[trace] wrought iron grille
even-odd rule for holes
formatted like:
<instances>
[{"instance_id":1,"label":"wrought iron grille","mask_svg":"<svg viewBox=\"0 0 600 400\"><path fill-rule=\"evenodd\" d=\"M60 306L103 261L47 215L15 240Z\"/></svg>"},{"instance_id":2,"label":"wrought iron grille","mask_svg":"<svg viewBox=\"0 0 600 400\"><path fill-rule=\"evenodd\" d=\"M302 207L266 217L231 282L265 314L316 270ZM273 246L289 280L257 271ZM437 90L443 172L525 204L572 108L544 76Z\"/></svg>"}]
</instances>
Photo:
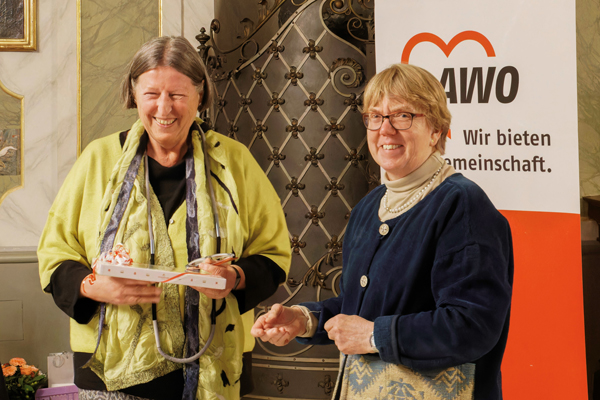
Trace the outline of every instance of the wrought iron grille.
<instances>
[{"instance_id":1,"label":"wrought iron grille","mask_svg":"<svg viewBox=\"0 0 600 400\"><path fill-rule=\"evenodd\" d=\"M351 210L366 193L379 183L379 171L368 154L365 129L361 120L362 95L367 76L374 74L373 54L366 51L372 45L373 1L291 0L261 0L256 9L250 9L246 0L216 2L217 18L211 24L209 36L203 28L197 38L200 43L199 50L217 87L219 101L208 119L213 129L234 138L247 146L271 181L281 200L287 221L292 252L292 265L287 281L272 298L255 309L256 318L275 302L289 305L337 296L344 234ZM256 391L245 398L329 398L337 375L339 351L333 346L303 346L294 341L284 347L276 347L258 341L253 354ZM230 36L237 32L234 39L221 40L221 28L227 25ZM230 44L231 49L223 50L218 43Z\"/></svg>"}]
</instances>

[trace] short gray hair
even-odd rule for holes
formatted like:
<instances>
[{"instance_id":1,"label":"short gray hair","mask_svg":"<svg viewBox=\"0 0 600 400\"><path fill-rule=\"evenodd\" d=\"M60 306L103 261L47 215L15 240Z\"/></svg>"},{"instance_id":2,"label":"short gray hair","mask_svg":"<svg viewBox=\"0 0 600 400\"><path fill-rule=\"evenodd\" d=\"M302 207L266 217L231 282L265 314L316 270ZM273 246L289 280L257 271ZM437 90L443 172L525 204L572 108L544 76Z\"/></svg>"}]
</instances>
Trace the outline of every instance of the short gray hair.
<instances>
[{"instance_id":1,"label":"short gray hair","mask_svg":"<svg viewBox=\"0 0 600 400\"><path fill-rule=\"evenodd\" d=\"M129 64L121 85L121 99L127 109L137 108L135 100L135 86L140 75L152 69L163 66L169 66L190 78L198 93L204 92L197 111L201 112L211 107L215 98L215 90L214 85L208 74L205 66L197 52L187 39L183 37L163 36L152 39L144 44L136 53Z\"/></svg>"}]
</instances>

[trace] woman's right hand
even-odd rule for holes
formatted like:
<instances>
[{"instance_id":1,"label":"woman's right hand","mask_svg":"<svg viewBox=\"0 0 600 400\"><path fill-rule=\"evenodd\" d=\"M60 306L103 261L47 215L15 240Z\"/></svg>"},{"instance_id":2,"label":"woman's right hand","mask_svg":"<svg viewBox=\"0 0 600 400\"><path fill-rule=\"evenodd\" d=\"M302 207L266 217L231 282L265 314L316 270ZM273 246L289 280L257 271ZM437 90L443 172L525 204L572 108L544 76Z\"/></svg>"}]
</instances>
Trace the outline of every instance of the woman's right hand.
<instances>
[{"instance_id":1,"label":"woman's right hand","mask_svg":"<svg viewBox=\"0 0 600 400\"><path fill-rule=\"evenodd\" d=\"M121 305L130 305L148 303L158 303L162 289L153 285L152 282L143 281L99 275L93 275L89 274L82 282L80 289L80 296L89 298L99 302Z\"/></svg>"},{"instance_id":2,"label":"woman's right hand","mask_svg":"<svg viewBox=\"0 0 600 400\"><path fill-rule=\"evenodd\" d=\"M251 329L251 334L255 337L259 338L264 342L269 342L277 346L283 346L288 344L295 337L306 332L307 320L302 311L298 308L285 307L280 304L274 304L267 313L258 318Z\"/></svg>"}]
</instances>

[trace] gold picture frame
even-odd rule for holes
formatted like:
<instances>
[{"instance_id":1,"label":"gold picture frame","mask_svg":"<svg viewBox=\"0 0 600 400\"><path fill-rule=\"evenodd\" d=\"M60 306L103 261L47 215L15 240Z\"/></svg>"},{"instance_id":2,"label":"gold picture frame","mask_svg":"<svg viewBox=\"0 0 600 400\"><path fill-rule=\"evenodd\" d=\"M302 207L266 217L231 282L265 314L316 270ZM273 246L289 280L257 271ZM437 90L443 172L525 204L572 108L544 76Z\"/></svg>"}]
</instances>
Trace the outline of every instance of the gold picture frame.
<instances>
[{"instance_id":1,"label":"gold picture frame","mask_svg":"<svg viewBox=\"0 0 600 400\"><path fill-rule=\"evenodd\" d=\"M0 51L37 51L37 0L0 0Z\"/></svg>"}]
</instances>

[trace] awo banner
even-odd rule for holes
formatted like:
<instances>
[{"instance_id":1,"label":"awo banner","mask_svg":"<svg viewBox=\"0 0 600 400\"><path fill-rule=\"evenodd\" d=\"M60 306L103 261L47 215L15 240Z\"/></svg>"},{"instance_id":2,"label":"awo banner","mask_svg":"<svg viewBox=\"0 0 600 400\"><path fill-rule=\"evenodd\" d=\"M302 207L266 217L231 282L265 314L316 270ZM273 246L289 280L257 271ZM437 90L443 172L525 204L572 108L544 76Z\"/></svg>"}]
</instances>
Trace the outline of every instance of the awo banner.
<instances>
[{"instance_id":1,"label":"awo banner","mask_svg":"<svg viewBox=\"0 0 600 400\"><path fill-rule=\"evenodd\" d=\"M453 118L445 158L457 170L480 185L511 224L515 253L515 277L509 341L503 365L504 399L587 399L583 310L579 201L575 19L575 1L511 0L500 2L428 0L420 1L377 0L375 15L377 67L379 71L394 63L409 63L423 67L437 77L445 88Z\"/></svg>"}]
</instances>

